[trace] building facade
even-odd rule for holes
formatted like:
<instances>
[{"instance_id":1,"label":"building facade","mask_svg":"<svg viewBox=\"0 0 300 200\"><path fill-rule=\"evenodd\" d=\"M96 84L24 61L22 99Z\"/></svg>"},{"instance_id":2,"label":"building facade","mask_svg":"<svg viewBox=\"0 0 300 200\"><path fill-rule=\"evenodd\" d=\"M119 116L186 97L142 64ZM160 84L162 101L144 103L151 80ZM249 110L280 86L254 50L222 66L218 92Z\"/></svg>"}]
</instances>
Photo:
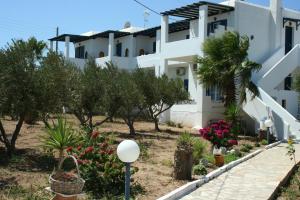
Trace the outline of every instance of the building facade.
<instances>
[{"instance_id":1,"label":"building facade","mask_svg":"<svg viewBox=\"0 0 300 200\"><path fill-rule=\"evenodd\" d=\"M298 120L300 112L298 100L298 93L292 90L292 80L300 65L300 12L284 8L281 0L270 0L270 6L266 7L237 0L230 0L219 4L201 1L193 4L161 13L161 26L145 29L130 27L117 31L110 30L99 33L92 33L81 35L64 34L50 39L50 47L53 48L53 41L60 41L65 43L65 57L80 67L84 67L87 58L94 58L98 66L104 66L106 62L111 61L122 69L132 70L138 67L153 70L157 76L165 74L172 78L177 77L183 80L185 88L189 91L192 101L186 104L175 105L160 118L164 121L172 121L192 127L204 127L212 120L223 118L224 108L223 103L217 88L206 88L197 81L196 70L198 66L193 63L196 56L202 56L201 45L207 38L220 36L226 31L237 31L242 35L246 35L250 38L249 59L262 64L262 69L253 75L253 81L259 87L260 95L251 101L247 101L243 107L248 128L257 130L262 120L270 119L275 123L271 130L278 139L287 139L289 135L294 135L300 139L300 124ZM69 53L70 43L74 43L75 51L75 58L70 58ZM182 17L182 21L170 23L169 16Z\"/></svg>"}]
</instances>

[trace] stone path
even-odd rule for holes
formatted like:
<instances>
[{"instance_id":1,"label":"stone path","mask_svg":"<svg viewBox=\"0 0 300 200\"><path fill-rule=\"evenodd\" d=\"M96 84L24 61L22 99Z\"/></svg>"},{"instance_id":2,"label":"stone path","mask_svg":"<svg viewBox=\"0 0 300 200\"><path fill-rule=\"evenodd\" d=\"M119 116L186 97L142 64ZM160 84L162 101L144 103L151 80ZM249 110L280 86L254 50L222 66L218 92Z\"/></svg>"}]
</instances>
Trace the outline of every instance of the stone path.
<instances>
[{"instance_id":1,"label":"stone path","mask_svg":"<svg viewBox=\"0 0 300 200\"><path fill-rule=\"evenodd\" d=\"M182 200L266 200L270 198L277 187L280 183L294 166L294 162L290 160L286 153L286 144L282 144L264 151L253 158L233 168L207 183L201 186L196 190L180 199ZM296 144L296 160L300 161L300 144Z\"/></svg>"}]
</instances>

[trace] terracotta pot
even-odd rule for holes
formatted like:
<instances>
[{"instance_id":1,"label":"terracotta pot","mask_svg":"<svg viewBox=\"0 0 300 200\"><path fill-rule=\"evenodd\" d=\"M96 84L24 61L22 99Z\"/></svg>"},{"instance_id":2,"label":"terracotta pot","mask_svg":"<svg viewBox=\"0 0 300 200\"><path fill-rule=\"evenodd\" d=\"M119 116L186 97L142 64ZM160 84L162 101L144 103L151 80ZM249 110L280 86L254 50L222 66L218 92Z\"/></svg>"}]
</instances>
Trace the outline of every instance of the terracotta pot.
<instances>
[{"instance_id":1,"label":"terracotta pot","mask_svg":"<svg viewBox=\"0 0 300 200\"><path fill-rule=\"evenodd\" d=\"M215 161L215 165L219 167L223 166L224 164L224 156L220 154L216 155L214 155Z\"/></svg>"},{"instance_id":2,"label":"terracotta pot","mask_svg":"<svg viewBox=\"0 0 300 200\"><path fill-rule=\"evenodd\" d=\"M54 200L77 200L77 197L76 196L68 197L64 197L60 195L57 194L53 199Z\"/></svg>"}]
</instances>

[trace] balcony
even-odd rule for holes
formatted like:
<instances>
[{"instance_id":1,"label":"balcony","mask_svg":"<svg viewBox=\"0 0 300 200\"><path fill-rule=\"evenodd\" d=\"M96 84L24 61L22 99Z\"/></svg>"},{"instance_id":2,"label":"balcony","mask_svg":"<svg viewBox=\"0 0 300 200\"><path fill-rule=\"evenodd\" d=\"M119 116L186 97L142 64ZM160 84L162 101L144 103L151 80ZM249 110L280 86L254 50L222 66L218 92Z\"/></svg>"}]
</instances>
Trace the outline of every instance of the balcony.
<instances>
[{"instance_id":1,"label":"balcony","mask_svg":"<svg viewBox=\"0 0 300 200\"><path fill-rule=\"evenodd\" d=\"M142 68L154 67L155 66L159 64L159 55L157 54L147 54L149 55L144 55L136 57L136 61L138 66Z\"/></svg>"}]
</instances>

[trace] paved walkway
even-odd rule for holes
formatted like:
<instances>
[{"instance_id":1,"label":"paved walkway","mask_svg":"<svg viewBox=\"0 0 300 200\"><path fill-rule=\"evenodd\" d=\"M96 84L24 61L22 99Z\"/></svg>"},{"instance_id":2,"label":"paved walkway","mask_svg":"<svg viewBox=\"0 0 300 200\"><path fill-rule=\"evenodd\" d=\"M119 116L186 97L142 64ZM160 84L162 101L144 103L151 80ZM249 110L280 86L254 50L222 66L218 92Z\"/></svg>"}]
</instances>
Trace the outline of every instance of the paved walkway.
<instances>
[{"instance_id":1,"label":"paved walkway","mask_svg":"<svg viewBox=\"0 0 300 200\"><path fill-rule=\"evenodd\" d=\"M203 185L193 192L182 198L182 200L266 200L270 198L274 191L290 170L292 169L294 162L289 160L289 158L286 154L286 144L281 144L263 152L251 159L239 165L224 173L218 177ZM300 144L296 144L296 155L298 162L300 159Z\"/></svg>"}]
</instances>

